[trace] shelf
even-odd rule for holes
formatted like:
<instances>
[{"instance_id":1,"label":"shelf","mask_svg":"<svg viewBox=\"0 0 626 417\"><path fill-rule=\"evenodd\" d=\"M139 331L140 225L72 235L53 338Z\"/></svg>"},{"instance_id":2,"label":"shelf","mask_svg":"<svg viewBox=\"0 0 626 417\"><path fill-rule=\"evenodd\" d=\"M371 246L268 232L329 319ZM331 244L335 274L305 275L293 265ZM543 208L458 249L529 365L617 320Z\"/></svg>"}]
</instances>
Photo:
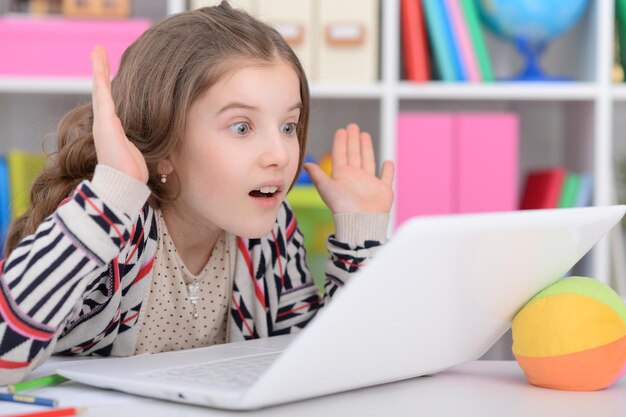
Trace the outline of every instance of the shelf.
<instances>
[{"instance_id":1,"label":"shelf","mask_svg":"<svg viewBox=\"0 0 626 417\"><path fill-rule=\"evenodd\" d=\"M378 99L382 97L385 88L380 84L330 84L310 83L310 87L311 97L316 98L352 99Z\"/></svg>"},{"instance_id":2,"label":"shelf","mask_svg":"<svg viewBox=\"0 0 626 417\"><path fill-rule=\"evenodd\" d=\"M37 77L0 77L0 93L19 93L42 94L91 94L91 78L59 78Z\"/></svg>"},{"instance_id":3,"label":"shelf","mask_svg":"<svg viewBox=\"0 0 626 417\"><path fill-rule=\"evenodd\" d=\"M612 87L612 95L614 100L619 101L626 101L626 85L617 84Z\"/></svg>"},{"instance_id":4,"label":"shelf","mask_svg":"<svg viewBox=\"0 0 626 417\"><path fill-rule=\"evenodd\" d=\"M31 77L0 77L0 93L21 93L44 94L91 94L91 78ZM311 97L316 98L351 99L379 99L383 94L383 86L379 84L316 84L314 83L310 85Z\"/></svg>"},{"instance_id":5,"label":"shelf","mask_svg":"<svg viewBox=\"0 0 626 417\"><path fill-rule=\"evenodd\" d=\"M401 82L393 87L398 98L403 99L438 100L534 100L557 101L582 101L595 99L597 89L595 85L584 83L551 85L533 84L520 84L500 83L488 85L484 84L450 84L433 82L425 84L414 84L406 82ZM87 78L0 77L0 93L66 94L91 94L91 80ZM311 83L310 88L312 98L349 99L379 99L384 95L386 86L379 84L325 84ZM626 100L626 86L616 86L613 90L615 100Z\"/></svg>"},{"instance_id":6,"label":"shelf","mask_svg":"<svg viewBox=\"0 0 626 417\"><path fill-rule=\"evenodd\" d=\"M597 87L592 83L545 84L541 83L506 83L502 82L490 84L467 84L432 82L424 84L417 84L406 82L402 82L397 85L397 96L401 99L442 100L506 100L561 101L579 101L592 100L596 99Z\"/></svg>"}]
</instances>

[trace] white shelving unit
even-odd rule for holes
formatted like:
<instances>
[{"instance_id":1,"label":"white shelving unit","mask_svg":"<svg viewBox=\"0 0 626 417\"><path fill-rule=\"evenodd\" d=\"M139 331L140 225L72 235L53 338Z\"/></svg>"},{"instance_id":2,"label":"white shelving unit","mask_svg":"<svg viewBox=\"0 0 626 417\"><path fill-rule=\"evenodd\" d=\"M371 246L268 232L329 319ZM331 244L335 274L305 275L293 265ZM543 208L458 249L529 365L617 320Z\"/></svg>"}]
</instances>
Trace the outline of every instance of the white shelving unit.
<instances>
[{"instance_id":1,"label":"white shelving unit","mask_svg":"<svg viewBox=\"0 0 626 417\"><path fill-rule=\"evenodd\" d=\"M521 119L520 182L528 169L551 165L562 164L573 170L593 172L595 180L594 205L607 205L615 202L614 149L626 153L621 136L626 130L626 123L614 115L626 115L626 86L613 85L610 78L613 52L613 0L592 0L588 12L575 28L549 47L543 63L548 72L569 74L581 81L553 84L528 84L500 82L489 84L446 84L437 82L414 84L401 80L399 0L381 0L381 80L373 85L311 84L313 102L309 147L311 155L319 156L329 150L334 131L353 120L374 135L381 159L395 159L396 118L399 112L407 110L450 111L516 111ZM77 104L89 101L90 79L0 78L0 153L17 146L38 150L43 135L53 133L60 116ZM512 74L521 63L512 46L486 33L496 76ZM589 262L588 274L604 282L610 282L610 249L606 240L597 245ZM167 13L185 10L185 0L168 0Z\"/></svg>"},{"instance_id":2,"label":"white shelving unit","mask_svg":"<svg viewBox=\"0 0 626 417\"><path fill-rule=\"evenodd\" d=\"M398 111L407 110L448 111L514 110L521 118L520 182L528 169L564 163L571 170L590 171L594 174L594 205L615 204L614 153L619 133L626 131L626 124L619 122L613 127L613 112L626 114L626 87L612 85L611 68L613 60L614 7L612 1L592 0L587 14L572 31L552 44L543 60L548 71L573 75L579 81L570 83L530 84L500 82L491 84L447 84L435 82L424 84L409 83L400 80L399 17L398 1L382 1L382 83L385 89L381 102L380 114L381 126L381 154L386 158L395 158L395 122ZM512 47L486 34L496 75L511 75L519 61ZM610 249L606 238L596 246L584 273L610 284Z\"/></svg>"}]
</instances>

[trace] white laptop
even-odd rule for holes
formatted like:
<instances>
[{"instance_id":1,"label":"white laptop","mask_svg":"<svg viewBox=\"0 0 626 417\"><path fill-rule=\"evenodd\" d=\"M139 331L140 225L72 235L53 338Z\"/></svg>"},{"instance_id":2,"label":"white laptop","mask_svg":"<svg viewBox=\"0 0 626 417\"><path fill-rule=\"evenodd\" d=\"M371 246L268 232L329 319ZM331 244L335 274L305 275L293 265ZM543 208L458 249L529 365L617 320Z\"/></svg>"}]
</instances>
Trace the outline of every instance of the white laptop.
<instances>
[{"instance_id":1,"label":"white laptop","mask_svg":"<svg viewBox=\"0 0 626 417\"><path fill-rule=\"evenodd\" d=\"M430 374L479 358L507 331L516 312L536 293L561 277L624 216L626 206L525 211L485 214L423 217L407 221L368 264L352 279L298 336L284 336L175 352L91 361L58 370L60 374L86 384L175 401L228 409L252 409Z\"/></svg>"}]
</instances>

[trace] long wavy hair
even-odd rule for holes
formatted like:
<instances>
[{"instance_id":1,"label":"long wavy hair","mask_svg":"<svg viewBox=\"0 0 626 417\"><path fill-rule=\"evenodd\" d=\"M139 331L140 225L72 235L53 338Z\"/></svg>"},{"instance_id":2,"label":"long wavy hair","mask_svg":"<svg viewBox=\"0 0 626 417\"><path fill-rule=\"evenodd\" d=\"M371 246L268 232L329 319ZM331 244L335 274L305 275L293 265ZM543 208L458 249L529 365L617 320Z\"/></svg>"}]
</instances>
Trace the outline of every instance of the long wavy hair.
<instances>
[{"instance_id":1,"label":"long wavy hair","mask_svg":"<svg viewBox=\"0 0 626 417\"><path fill-rule=\"evenodd\" d=\"M277 31L242 11L232 8L225 0L219 5L181 13L170 16L143 33L123 54L118 72L112 82L112 94L117 113L127 136L145 157L149 173L148 185L153 192L147 201L153 208L161 207L175 200L179 194L180 182L174 175L167 187L162 184L157 169L157 163L180 151L184 138L188 113L193 103L225 74L246 62L268 64L280 58L290 65L299 77L302 106L297 131L300 150L299 173L302 167L307 139L310 105L307 79L298 58ZM46 168L34 182L30 193L31 205L29 210L13 222L8 234L5 250L7 256L24 237L33 233L45 218L51 215L63 199L67 198L83 179L92 179L97 160L92 131L93 115L91 103L74 108L61 121L57 130L57 150L49 156Z\"/></svg>"}]
</instances>

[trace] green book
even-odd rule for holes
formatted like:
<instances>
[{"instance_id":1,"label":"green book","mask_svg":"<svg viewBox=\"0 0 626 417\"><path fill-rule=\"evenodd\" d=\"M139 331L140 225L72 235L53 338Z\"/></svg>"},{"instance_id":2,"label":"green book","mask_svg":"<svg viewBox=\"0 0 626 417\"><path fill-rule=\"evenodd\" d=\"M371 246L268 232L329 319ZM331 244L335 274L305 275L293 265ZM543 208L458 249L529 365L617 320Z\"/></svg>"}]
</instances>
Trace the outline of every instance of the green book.
<instances>
[{"instance_id":1,"label":"green book","mask_svg":"<svg viewBox=\"0 0 626 417\"><path fill-rule=\"evenodd\" d=\"M618 33L619 43L619 60L622 66L622 68L626 68L626 0L615 0L616 25Z\"/></svg>"},{"instance_id":2,"label":"green book","mask_svg":"<svg viewBox=\"0 0 626 417\"><path fill-rule=\"evenodd\" d=\"M560 196L558 206L560 208L564 208L575 207L578 199L579 191L581 184L581 176L578 174L572 172L568 172L566 176Z\"/></svg>"},{"instance_id":3,"label":"green book","mask_svg":"<svg viewBox=\"0 0 626 417\"><path fill-rule=\"evenodd\" d=\"M11 193L12 211L12 215L14 219L24 214L30 205L30 190L34 181L44 167L45 155L38 153L32 153L14 150L9 152L6 157L9 173L9 178Z\"/></svg>"},{"instance_id":4,"label":"green book","mask_svg":"<svg viewBox=\"0 0 626 417\"><path fill-rule=\"evenodd\" d=\"M494 76L491 62L483 35L481 23L475 2L475 0L460 0L461 7L464 15L470 36L471 41L474 48L482 80L486 82L494 82Z\"/></svg>"}]
</instances>

